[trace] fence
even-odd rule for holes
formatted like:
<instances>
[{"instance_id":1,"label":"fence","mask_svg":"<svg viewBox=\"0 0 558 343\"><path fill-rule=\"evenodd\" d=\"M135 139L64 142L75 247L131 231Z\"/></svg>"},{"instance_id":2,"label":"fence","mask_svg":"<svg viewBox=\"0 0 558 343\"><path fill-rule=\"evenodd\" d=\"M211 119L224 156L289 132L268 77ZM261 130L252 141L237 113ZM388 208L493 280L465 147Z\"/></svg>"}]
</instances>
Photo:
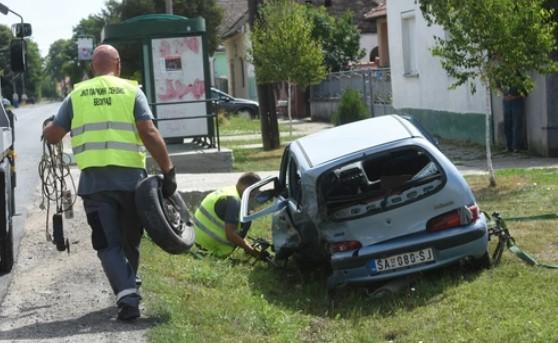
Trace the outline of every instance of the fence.
<instances>
[{"instance_id":1,"label":"fence","mask_svg":"<svg viewBox=\"0 0 558 343\"><path fill-rule=\"evenodd\" d=\"M391 73L389 68L372 69L356 70L330 73L326 79L319 84L311 87L310 92L311 115L313 119L324 120L329 121L332 114L336 111L339 100L346 89L353 89L359 92L362 96L373 116L377 116L389 113L393 113L392 102Z\"/></svg>"}]
</instances>

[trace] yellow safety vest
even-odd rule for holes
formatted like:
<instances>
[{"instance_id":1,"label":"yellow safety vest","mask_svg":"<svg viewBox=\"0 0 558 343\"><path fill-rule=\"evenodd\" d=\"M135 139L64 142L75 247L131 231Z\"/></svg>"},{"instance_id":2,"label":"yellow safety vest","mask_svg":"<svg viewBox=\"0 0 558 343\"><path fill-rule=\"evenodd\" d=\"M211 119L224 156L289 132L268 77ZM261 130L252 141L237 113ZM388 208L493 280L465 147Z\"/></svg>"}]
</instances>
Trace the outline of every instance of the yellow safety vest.
<instances>
[{"instance_id":1,"label":"yellow safety vest","mask_svg":"<svg viewBox=\"0 0 558 343\"><path fill-rule=\"evenodd\" d=\"M236 247L234 244L227 239L225 231L225 222L219 218L215 210L215 206L219 200L228 197L233 197L241 201L235 186L231 186L212 192L204 198L199 208L195 211L194 218L194 224L196 243L205 249L221 257L225 257L231 254ZM236 229L238 233L240 227L240 222Z\"/></svg>"},{"instance_id":2,"label":"yellow safety vest","mask_svg":"<svg viewBox=\"0 0 558 343\"><path fill-rule=\"evenodd\" d=\"M123 79L114 76L104 75L76 84L70 96L73 112L73 117L71 123L71 140L74 156L79 168L83 169L93 167L116 166L145 169L145 149L136 128L134 113L135 100L138 89L137 82Z\"/></svg>"}]
</instances>

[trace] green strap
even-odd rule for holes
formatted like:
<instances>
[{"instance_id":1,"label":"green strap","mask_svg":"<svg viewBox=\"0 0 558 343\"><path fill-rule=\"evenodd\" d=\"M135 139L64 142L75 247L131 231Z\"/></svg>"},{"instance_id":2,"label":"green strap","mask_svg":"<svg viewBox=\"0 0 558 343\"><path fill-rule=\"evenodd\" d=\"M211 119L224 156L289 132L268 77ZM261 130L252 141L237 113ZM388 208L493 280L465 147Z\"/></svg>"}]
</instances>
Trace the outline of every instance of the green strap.
<instances>
[{"instance_id":1,"label":"green strap","mask_svg":"<svg viewBox=\"0 0 558 343\"><path fill-rule=\"evenodd\" d=\"M516 245L514 240L513 239L509 239L507 245L508 249L523 261L532 266L540 267L550 269L558 269L558 265L554 265L550 264L540 263L532 256L526 252L524 251Z\"/></svg>"},{"instance_id":2,"label":"green strap","mask_svg":"<svg viewBox=\"0 0 558 343\"><path fill-rule=\"evenodd\" d=\"M558 269L558 265L548 264L538 262L535 257L524 251L517 245L514 238L509 234L506 223L504 219L500 217L501 228L509 235L509 237L506 242L507 248L515 255L530 266L534 266L539 267L550 269ZM488 225L491 229L497 225L494 221L492 217L487 213L483 211L484 215L489 219ZM555 215L544 215L528 218L537 220L544 219L555 219ZM523 218L513 218L513 220L518 220Z\"/></svg>"}]
</instances>

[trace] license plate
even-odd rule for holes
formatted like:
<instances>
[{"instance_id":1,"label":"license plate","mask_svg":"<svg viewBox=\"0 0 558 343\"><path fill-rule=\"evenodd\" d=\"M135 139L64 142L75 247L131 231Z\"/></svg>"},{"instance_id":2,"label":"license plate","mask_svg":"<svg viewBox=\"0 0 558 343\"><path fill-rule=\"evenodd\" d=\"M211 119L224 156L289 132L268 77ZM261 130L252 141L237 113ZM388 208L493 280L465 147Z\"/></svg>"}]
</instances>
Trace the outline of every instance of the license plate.
<instances>
[{"instance_id":1,"label":"license plate","mask_svg":"<svg viewBox=\"0 0 558 343\"><path fill-rule=\"evenodd\" d=\"M404 268L410 266L424 263L434 261L434 257L433 252L431 248L427 248L416 251L404 253L402 254L390 256L389 257L376 259L371 261L370 266L373 272L377 273L395 269Z\"/></svg>"}]
</instances>

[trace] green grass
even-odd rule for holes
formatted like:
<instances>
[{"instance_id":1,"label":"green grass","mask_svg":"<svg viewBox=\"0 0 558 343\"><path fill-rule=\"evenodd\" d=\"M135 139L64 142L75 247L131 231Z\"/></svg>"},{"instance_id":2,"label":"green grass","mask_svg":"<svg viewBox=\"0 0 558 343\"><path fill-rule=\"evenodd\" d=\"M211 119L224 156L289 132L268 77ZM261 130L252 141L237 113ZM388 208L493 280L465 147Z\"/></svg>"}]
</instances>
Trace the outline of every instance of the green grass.
<instances>
[{"instance_id":1,"label":"green grass","mask_svg":"<svg viewBox=\"0 0 558 343\"><path fill-rule=\"evenodd\" d=\"M219 125L220 135L227 136L234 135L257 134L261 133L261 123L259 119L253 120L245 117L239 116L231 116L220 120ZM289 129L288 125L279 125L279 131L288 133Z\"/></svg>"},{"instance_id":2,"label":"green grass","mask_svg":"<svg viewBox=\"0 0 558 343\"><path fill-rule=\"evenodd\" d=\"M558 272L527 266L509 252L505 252L501 264L493 269L477 272L453 267L420 276L411 290L380 299L366 297L360 288L346 288L338 295L333 307L328 300L324 285L326 276L322 271L301 275L290 263L285 270L276 270L259 262L255 264L240 252L235 252L230 259L220 260L212 258L196 259L192 255L172 256L163 252L146 239L142 248L143 291L147 309L160 323L148 333L152 342L463 342L558 342L557 310L558 304ZM488 212L499 211L505 217L531 217L558 212L558 170L507 170L498 173L498 188L488 188L486 177L468 177L482 209ZM521 246L546 262L558 263L556 227L558 220L533 220L509 221L510 231ZM270 219L254 222L251 235L269 237Z\"/></svg>"}]
</instances>

